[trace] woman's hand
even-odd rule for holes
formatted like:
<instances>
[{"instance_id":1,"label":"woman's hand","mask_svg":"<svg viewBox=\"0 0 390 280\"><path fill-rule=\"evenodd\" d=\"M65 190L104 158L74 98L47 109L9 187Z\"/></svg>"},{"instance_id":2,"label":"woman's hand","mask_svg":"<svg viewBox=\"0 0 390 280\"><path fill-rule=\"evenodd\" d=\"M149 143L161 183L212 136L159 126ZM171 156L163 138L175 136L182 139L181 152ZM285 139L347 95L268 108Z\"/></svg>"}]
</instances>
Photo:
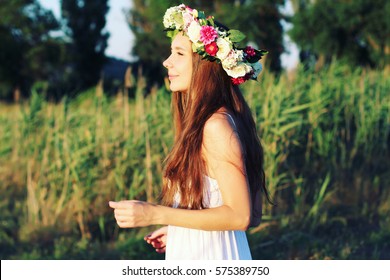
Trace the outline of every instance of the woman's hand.
<instances>
[{"instance_id":1,"label":"woman's hand","mask_svg":"<svg viewBox=\"0 0 390 280\"><path fill-rule=\"evenodd\" d=\"M127 200L125 201L121 201L117 202L111 201L109 202L109 206L114 209L115 218L119 227L123 228L127 228L142 227L152 225L154 220L154 213L153 209L155 205L146 202L134 200Z\"/></svg>"},{"instance_id":2,"label":"woman's hand","mask_svg":"<svg viewBox=\"0 0 390 280\"><path fill-rule=\"evenodd\" d=\"M166 244L168 227L166 226L165 226L151 233L144 237L144 239L147 243L152 245L156 250L157 253L165 253L166 249Z\"/></svg>"}]
</instances>

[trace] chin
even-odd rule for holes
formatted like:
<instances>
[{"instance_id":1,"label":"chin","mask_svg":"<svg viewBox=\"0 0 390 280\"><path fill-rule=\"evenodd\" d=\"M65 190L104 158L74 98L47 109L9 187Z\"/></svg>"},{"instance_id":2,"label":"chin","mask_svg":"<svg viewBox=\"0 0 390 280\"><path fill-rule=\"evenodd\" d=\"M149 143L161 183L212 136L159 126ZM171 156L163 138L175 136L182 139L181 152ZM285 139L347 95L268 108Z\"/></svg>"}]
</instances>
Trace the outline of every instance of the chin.
<instances>
[{"instance_id":1,"label":"chin","mask_svg":"<svg viewBox=\"0 0 390 280\"><path fill-rule=\"evenodd\" d=\"M171 84L170 86L170 90L173 92L183 92L187 91L187 89L183 87L176 86Z\"/></svg>"}]
</instances>

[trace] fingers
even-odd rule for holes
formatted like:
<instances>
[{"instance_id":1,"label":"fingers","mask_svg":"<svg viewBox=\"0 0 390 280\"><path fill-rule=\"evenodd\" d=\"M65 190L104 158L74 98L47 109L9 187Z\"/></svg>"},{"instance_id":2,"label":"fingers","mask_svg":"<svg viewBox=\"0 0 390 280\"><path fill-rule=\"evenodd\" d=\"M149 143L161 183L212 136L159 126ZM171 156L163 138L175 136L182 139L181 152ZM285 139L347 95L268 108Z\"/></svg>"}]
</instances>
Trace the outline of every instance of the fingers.
<instances>
[{"instance_id":1,"label":"fingers","mask_svg":"<svg viewBox=\"0 0 390 280\"><path fill-rule=\"evenodd\" d=\"M166 249L166 247L165 243L163 243L158 241L154 242L156 241L150 241L152 242L148 242L155 250L156 252L160 253L164 253Z\"/></svg>"},{"instance_id":2,"label":"fingers","mask_svg":"<svg viewBox=\"0 0 390 280\"><path fill-rule=\"evenodd\" d=\"M115 216L127 216L130 214L128 213L132 213L127 209L116 208L115 210L114 208L114 212Z\"/></svg>"},{"instance_id":3,"label":"fingers","mask_svg":"<svg viewBox=\"0 0 390 280\"><path fill-rule=\"evenodd\" d=\"M160 228L155 231L151 233L146 236L145 237L145 238L150 239L154 239L163 235L166 235L167 233L167 227L162 227Z\"/></svg>"},{"instance_id":4,"label":"fingers","mask_svg":"<svg viewBox=\"0 0 390 280\"><path fill-rule=\"evenodd\" d=\"M122 201L109 201L109 207L113 208L114 209L126 209L130 207L131 207L131 205L138 202L139 201L133 200L126 200Z\"/></svg>"},{"instance_id":5,"label":"fingers","mask_svg":"<svg viewBox=\"0 0 390 280\"><path fill-rule=\"evenodd\" d=\"M114 210L114 216L116 220L119 227L124 228L131 228L141 226L147 226L151 224L145 218L149 217L144 213L148 213L144 208L150 205L142 201L132 200L127 200L123 201L109 201L108 206ZM147 243L152 245L155 249L157 253L164 253L166 250L166 243L167 227L163 227L145 236L144 239Z\"/></svg>"},{"instance_id":6,"label":"fingers","mask_svg":"<svg viewBox=\"0 0 390 280\"><path fill-rule=\"evenodd\" d=\"M145 213L144 209L147 205L147 203L135 200L127 200L123 201L109 201L108 205L114 210L114 215L116 220L119 227L124 228L131 228L145 226L150 225L150 217L145 215Z\"/></svg>"},{"instance_id":7,"label":"fingers","mask_svg":"<svg viewBox=\"0 0 390 280\"><path fill-rule=\"evenodd\" d=\"M165 253L166 249L167 229L168 229L165 225L165 227L160 228L155 231L152 232L144 237L144 240L149 244L154 247L157 253Z\"/></svg>"},{"instance_id":8,"label":"fingers","mask_svg":"<svg viewBox=\"0 0 390 280\"><path fill-rule=\"evenodd\" d=\"M145 236L144 239L146 242L150 244L155 243L165 243L164 241L164 239L165 241L164 236L160 236L154 237Z\"/></svg>"},{"instance_id":9,"label":"fingers","mask_svg":"<svg viewBox=\"0 0 390 280\"><path fill-rule=\"evenodd\" d=\"M160 241L151 241L150 244L156 249L161 249L166 247L165 243L163 243Z\"/></svg>"},{"instance_id":10,"label":"fingers","mask_svg":"<svg viewBox=\"0 0 390 280\"><path fill-rule=\"evenodd\" d=\"M117 204L117 202L111 201L109 201L109 207L114 208L115 208L115 207Z\"/></svg>"},{"instance_id":11,"label":"fingers","mask_svg":"<svg viewBox=\"0 0 390 280\"><path fill-rule=\"evenodd\" d=\"M151 245L155 248L160 249L158 248L162 248L166 246L165 242L160 238L156 238L158 239L145 239L146 242Z\"/></svg>"},{"instance_id":12,"label":"fingers","mask_svg":"<svg viewBox=\"0 0 390 280\"><path fill-rule=\"evenodd\" d=\"M133 217L127 213L126 214L126 210L120 209L115 209L114 212L114 216L117 222L120 223L131 222Z\"/></svg>"},{"instance_id":13,"label":"fingers","mask_svg":"<svg viewBox=\"0 0 390 280\"><path fill-rule=\"evenodd\" d=\"M109 207L110 207L114 209L126 209L129 204L128 201L109 201Z\"/></svg>"},{"instance_id":14,"label":"fingers","mask_svg":"<svg viewBox=\"0 0 390 280\"><path fill-rule=\"evenodd\" d=\"M161 249L156 249L156 252L159 253L165 253L166 249L165 247Z\"/></svg>"}]
</instances>

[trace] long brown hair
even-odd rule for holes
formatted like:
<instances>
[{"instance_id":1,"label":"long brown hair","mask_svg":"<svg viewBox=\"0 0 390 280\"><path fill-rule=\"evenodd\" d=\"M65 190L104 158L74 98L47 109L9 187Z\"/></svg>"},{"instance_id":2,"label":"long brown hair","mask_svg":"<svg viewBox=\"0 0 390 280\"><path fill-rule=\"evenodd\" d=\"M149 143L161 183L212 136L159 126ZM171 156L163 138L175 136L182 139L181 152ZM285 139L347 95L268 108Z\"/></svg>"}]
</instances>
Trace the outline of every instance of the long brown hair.
<instances>
[{"instance_id":1,"label":"long brown hair","mask_svg":"<svg viewBox=\"0 0 390 280\"><path fill-rule=\"evenodd\" d=\"M180 192L180 201L179 208L199 209L204 208L203 202L203 193L204 175L207 175L205 163L202 157L203 128L206 122L219 108L226 108L233 116L241 142L245 160L246 174L251 192L252 204L260 203L260 211L257 206L251 209L257 209L260 213L252 213L252 217L261 215L261 201L255 201L261 198L261 189L269 199L265 184L265 177L263 169L263 150L257 135L255 124L251 112L238 87L233 86L229 77L220 64L202 59L197 53L193 53L193 69L191 83L189 89L186 93L172 92L172 106L175 130L174 146L165 161L164 181L162 193L162 204L173 207L176 193Z\"/></svg>"}]
</instances>

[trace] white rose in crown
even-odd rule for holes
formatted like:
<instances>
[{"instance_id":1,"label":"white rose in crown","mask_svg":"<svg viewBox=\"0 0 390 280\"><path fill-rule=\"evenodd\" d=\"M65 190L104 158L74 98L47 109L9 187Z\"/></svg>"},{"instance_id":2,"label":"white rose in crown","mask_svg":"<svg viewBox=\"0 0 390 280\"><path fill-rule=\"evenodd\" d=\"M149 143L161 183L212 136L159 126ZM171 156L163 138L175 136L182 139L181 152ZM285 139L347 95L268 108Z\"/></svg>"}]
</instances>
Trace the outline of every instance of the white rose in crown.
<instances>
[{"instance_id":1,"label":"white rose in crown","mask_svg":"<svg viewBox=\"0 0 390 280\"><path fill-rule=\"evenodd\" d=\"M193 43L197 43L200 39L200 34L201 26L196 21L192 21L189 27L188 28L188 33L187 31L188 36Z\"/></svg>"},{"instance_id":2,"label":"white rose in crown","mask_svg":"<svg viewBox=\"0 0 390 280\"><path fill-rule=\"evenodd\" d=\"M238 65L230 69L228 69L224 68L224 69L230 77L235 78L242 77L244 76L251 71L252 71L252 67L251 67L244 63L239 63Z\"/></svg>"},{"instance_id":3,"label":"white rose in crown","mask_svg":"<svg viewBox=\"0 0 390 280\"><path fill-rule=\"evenodd\" d=\"M168 9L167 10L165 14L163 19L163 23L165 28L174 28L173 14L178 12L176 7L172 7Z\"/></svg>"},{"instance_id":4,"label":"white rose in crown","mask_svg":"<svg viewBox=\"0 0 390 280\"><path fill-rule=\"evenodd\" d=\"M236 66L238 63L239 62L238 57L236 53L232 48L229 53L226 57L226 58L222 60L222 65L224 69L230 69Z\"/></svg>"},{"instance_id":5,"label":"white rose in crown","mask_svg":"<svg viewBox=\"0 0 390 280\"><path fill-rule=\"evenodd\" d=\"M238 61L243 61L244 57L244 52L241 50L236 50L235 55Z\"/></svg>"},{"instance_id":6,"label":"white rose in crown","mask_svg":"<svg viewBox=\"0 0 390 280\"><path fill-rule=\"evenodd\" d=\"M163 19L163 23L165 28L183 29L184 23L183 15L182 13L185 9L185 5L180 5L178 6L169 8L166 12Z\"/></svg>"},{"instance_id":7,"label":"white rose in crown","mask_svg":"<svg viewBox=\"0 0 390 280\"><path fill-rule=\"evenodd\" d=\"M216 42L218 47L218 51L216 55L217 58L221 60L221 61L225 59L230 52L232 48L231 43L227 40L223 38L218 38Z\"/></svg>"}]
</instances>

